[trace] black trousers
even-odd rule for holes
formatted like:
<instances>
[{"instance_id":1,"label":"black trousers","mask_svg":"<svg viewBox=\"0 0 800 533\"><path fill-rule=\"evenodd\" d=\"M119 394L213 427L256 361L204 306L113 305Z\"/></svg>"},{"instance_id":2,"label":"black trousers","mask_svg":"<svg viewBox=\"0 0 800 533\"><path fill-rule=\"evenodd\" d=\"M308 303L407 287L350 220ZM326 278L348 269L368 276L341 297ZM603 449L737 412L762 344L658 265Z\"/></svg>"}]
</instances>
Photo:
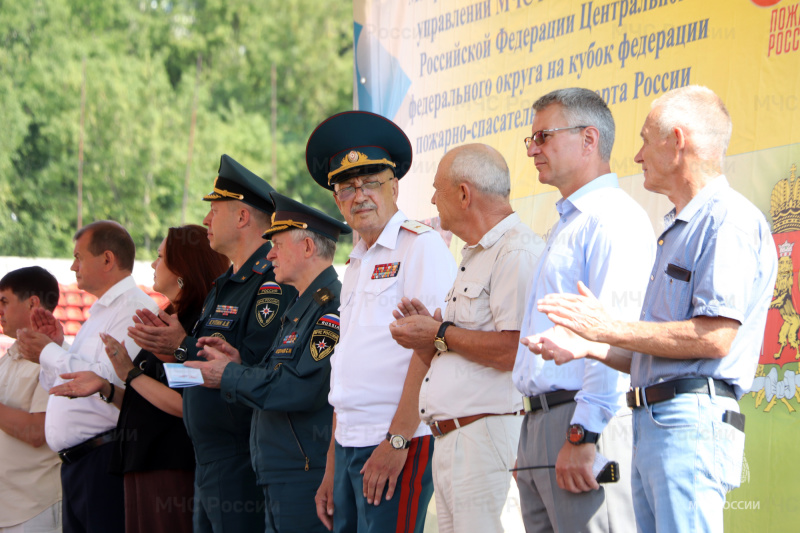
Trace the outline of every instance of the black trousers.
<instances>
[{"instance_id":1,"label":"black trousers","mask_svg":"<svg viewBox=\"0 0 800 533\"><path fill-rule=\"evenodd\" d=\"M109 474L109 466L114 443L108 443L94 449L75 463L63 464L61 470L63 518L63 533L125 533L123 477Z\"/></svg>"}]
</instances>

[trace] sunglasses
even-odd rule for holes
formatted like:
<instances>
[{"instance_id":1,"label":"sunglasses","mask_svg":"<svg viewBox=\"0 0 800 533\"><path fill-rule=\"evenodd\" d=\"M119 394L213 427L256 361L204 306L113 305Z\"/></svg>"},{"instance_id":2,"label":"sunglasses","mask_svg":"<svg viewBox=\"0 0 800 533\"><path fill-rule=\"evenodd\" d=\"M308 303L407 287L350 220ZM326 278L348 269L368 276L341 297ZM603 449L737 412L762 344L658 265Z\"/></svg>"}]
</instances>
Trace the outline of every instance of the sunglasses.
<instances>
[{"instance_id":1,"label":"sunglasses","mask_svg":"<svg viewBox=\"0 0 800 533\"><path fill-rule=\"evenodd\" d=\"M524 142L526 149L530 148L532 142L539 146L543 145L546 141L548 136L558 131L562 131L576 129L582 129L589 126L573 126L571 127L567 127L544 130L535 131L532 136L524 138Z\"/></svg>"}]
</instances>

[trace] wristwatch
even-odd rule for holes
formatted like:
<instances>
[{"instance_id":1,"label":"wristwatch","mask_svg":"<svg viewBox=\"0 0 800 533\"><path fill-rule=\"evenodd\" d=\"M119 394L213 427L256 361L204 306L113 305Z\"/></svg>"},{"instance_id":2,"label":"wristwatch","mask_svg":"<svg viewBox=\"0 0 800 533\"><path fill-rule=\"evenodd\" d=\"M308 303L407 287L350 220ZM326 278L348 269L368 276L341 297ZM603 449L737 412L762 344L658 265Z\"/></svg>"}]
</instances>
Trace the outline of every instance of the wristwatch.
<instances>
[{"instance_id":1,"label":"wristwatch","mask_svg":"<svg viewBox=\"0 0 800 533\"><path fill-rule=\"evenodd\" d=\"M125 383L127 388L130 384L133 380L137 377L144 373L144 369L138 366L131 369L128 374Z\"/></svg>"},{"instance_id":2,"label":"wristwatch","mask_svg":"<svg viewBox=\"0 0 800 533\"><path fill-rule=\"evenodd\" d=\"M187 349L181 344L173 353L173 355L178 362L185 362L188 356Z\"/></svg>"},{"instance_id":3,"label":"wristwatch","mask_svg":"<svg viewBox=\"0 0 800 533\"><path fill-rule=\"evenodd\" d=\"M595 443L598 441L600 434L598 433L587 431L581 424L571 424L568 428L566 438L568 442L574 445L578 445L586 443Z\"/></svg>"},{"instance_id":4,"label":"wristwatch","mask_svg":"<svg viewBox=\"0 0 800 533\"><path fill-rule=\"evenodd\" d=\"M444 338L446 329L455 323L448 321L444 321L440 326L434 340L434 345L436 349L440 352L448 352L448 346Z\"/></svg>"},{"instance_id":5,"label":"wristwatch","mask_svg":"<svg viewBox=\"0 0 800 533\"><path fill-rule=\"evenodd\" d=\"M390 434L392 433L387 431L386 438L393 448L397 450L408 449L410 446L410 441L401 435L396 435Z\"/></svg>"}]
</instances>

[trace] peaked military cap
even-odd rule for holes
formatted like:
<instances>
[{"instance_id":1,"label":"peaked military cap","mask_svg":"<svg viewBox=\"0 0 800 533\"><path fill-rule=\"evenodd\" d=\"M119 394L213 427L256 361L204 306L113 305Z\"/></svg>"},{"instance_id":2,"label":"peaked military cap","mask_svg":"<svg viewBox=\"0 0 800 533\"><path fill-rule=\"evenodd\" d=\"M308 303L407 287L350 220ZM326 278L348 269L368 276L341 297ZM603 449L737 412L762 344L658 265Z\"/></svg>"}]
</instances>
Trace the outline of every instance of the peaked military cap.
<instances>
[{"instance_id":1,"label":"peaked military cap","mask_svg":"<svg viewBox=\"0 0 800 533\"><path fill-rule=\"evenodd\" d=\"M260 210L269 213L274 212L274 204L270 196L276 190L264 180L224 153L221 158L217 177L212 192L204 196L203 200L207 201L228 200L239 200Z\"/></svg>"},{"instance_id":2,"label":"peaked military cap","mask_svg":"<svg viewBox=\"0 0 800 533\"><path fill-rule=\"evenodd\" d=\"M329 190L333 190L334 183L362 175L377 173L387 168L392 168L396 178L402 178L410 169L412 161L412 149L410 141L400 127L390 120L380 115L363 111L349 111L334 115L321 123L310 136L306 150L306 160L308 169L315 181Z\"/></svg>"},{"instance_id":3,"label":"peaked military cap","mask_svg":"<svg viewBox=\"0 0 800 533\"><path fill-rule=\"evenodd\" d=\"M338 242L339 234L350 234L353 230L342 222L316 209L274 192L271 196L275 206L275 212L272 216L272 227L262 234L264 239L271 239L274 234L294 229L306 229Z\"/></svg>"}]
</instances>

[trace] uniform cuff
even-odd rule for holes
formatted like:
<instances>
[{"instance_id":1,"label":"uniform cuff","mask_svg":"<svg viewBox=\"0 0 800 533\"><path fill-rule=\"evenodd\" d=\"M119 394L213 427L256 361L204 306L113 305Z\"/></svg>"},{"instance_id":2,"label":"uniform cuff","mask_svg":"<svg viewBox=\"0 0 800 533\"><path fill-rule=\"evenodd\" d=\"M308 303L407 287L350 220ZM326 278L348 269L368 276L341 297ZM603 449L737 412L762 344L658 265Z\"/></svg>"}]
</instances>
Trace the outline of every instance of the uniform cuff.
<instances>
[{"instance_id":1,"label":"uniform cuff","mask_svg":"<svg viewBox=\"0 0 800 533\"><path fill-rule=\"evenodd\" d=\"M241 377L246 370L244 366L234 363L230 363L226 365L221 378L220 391L223 399L229 403L236 403L238 399L237 394L237 385Z\"/></svg>"}]
</instances>

